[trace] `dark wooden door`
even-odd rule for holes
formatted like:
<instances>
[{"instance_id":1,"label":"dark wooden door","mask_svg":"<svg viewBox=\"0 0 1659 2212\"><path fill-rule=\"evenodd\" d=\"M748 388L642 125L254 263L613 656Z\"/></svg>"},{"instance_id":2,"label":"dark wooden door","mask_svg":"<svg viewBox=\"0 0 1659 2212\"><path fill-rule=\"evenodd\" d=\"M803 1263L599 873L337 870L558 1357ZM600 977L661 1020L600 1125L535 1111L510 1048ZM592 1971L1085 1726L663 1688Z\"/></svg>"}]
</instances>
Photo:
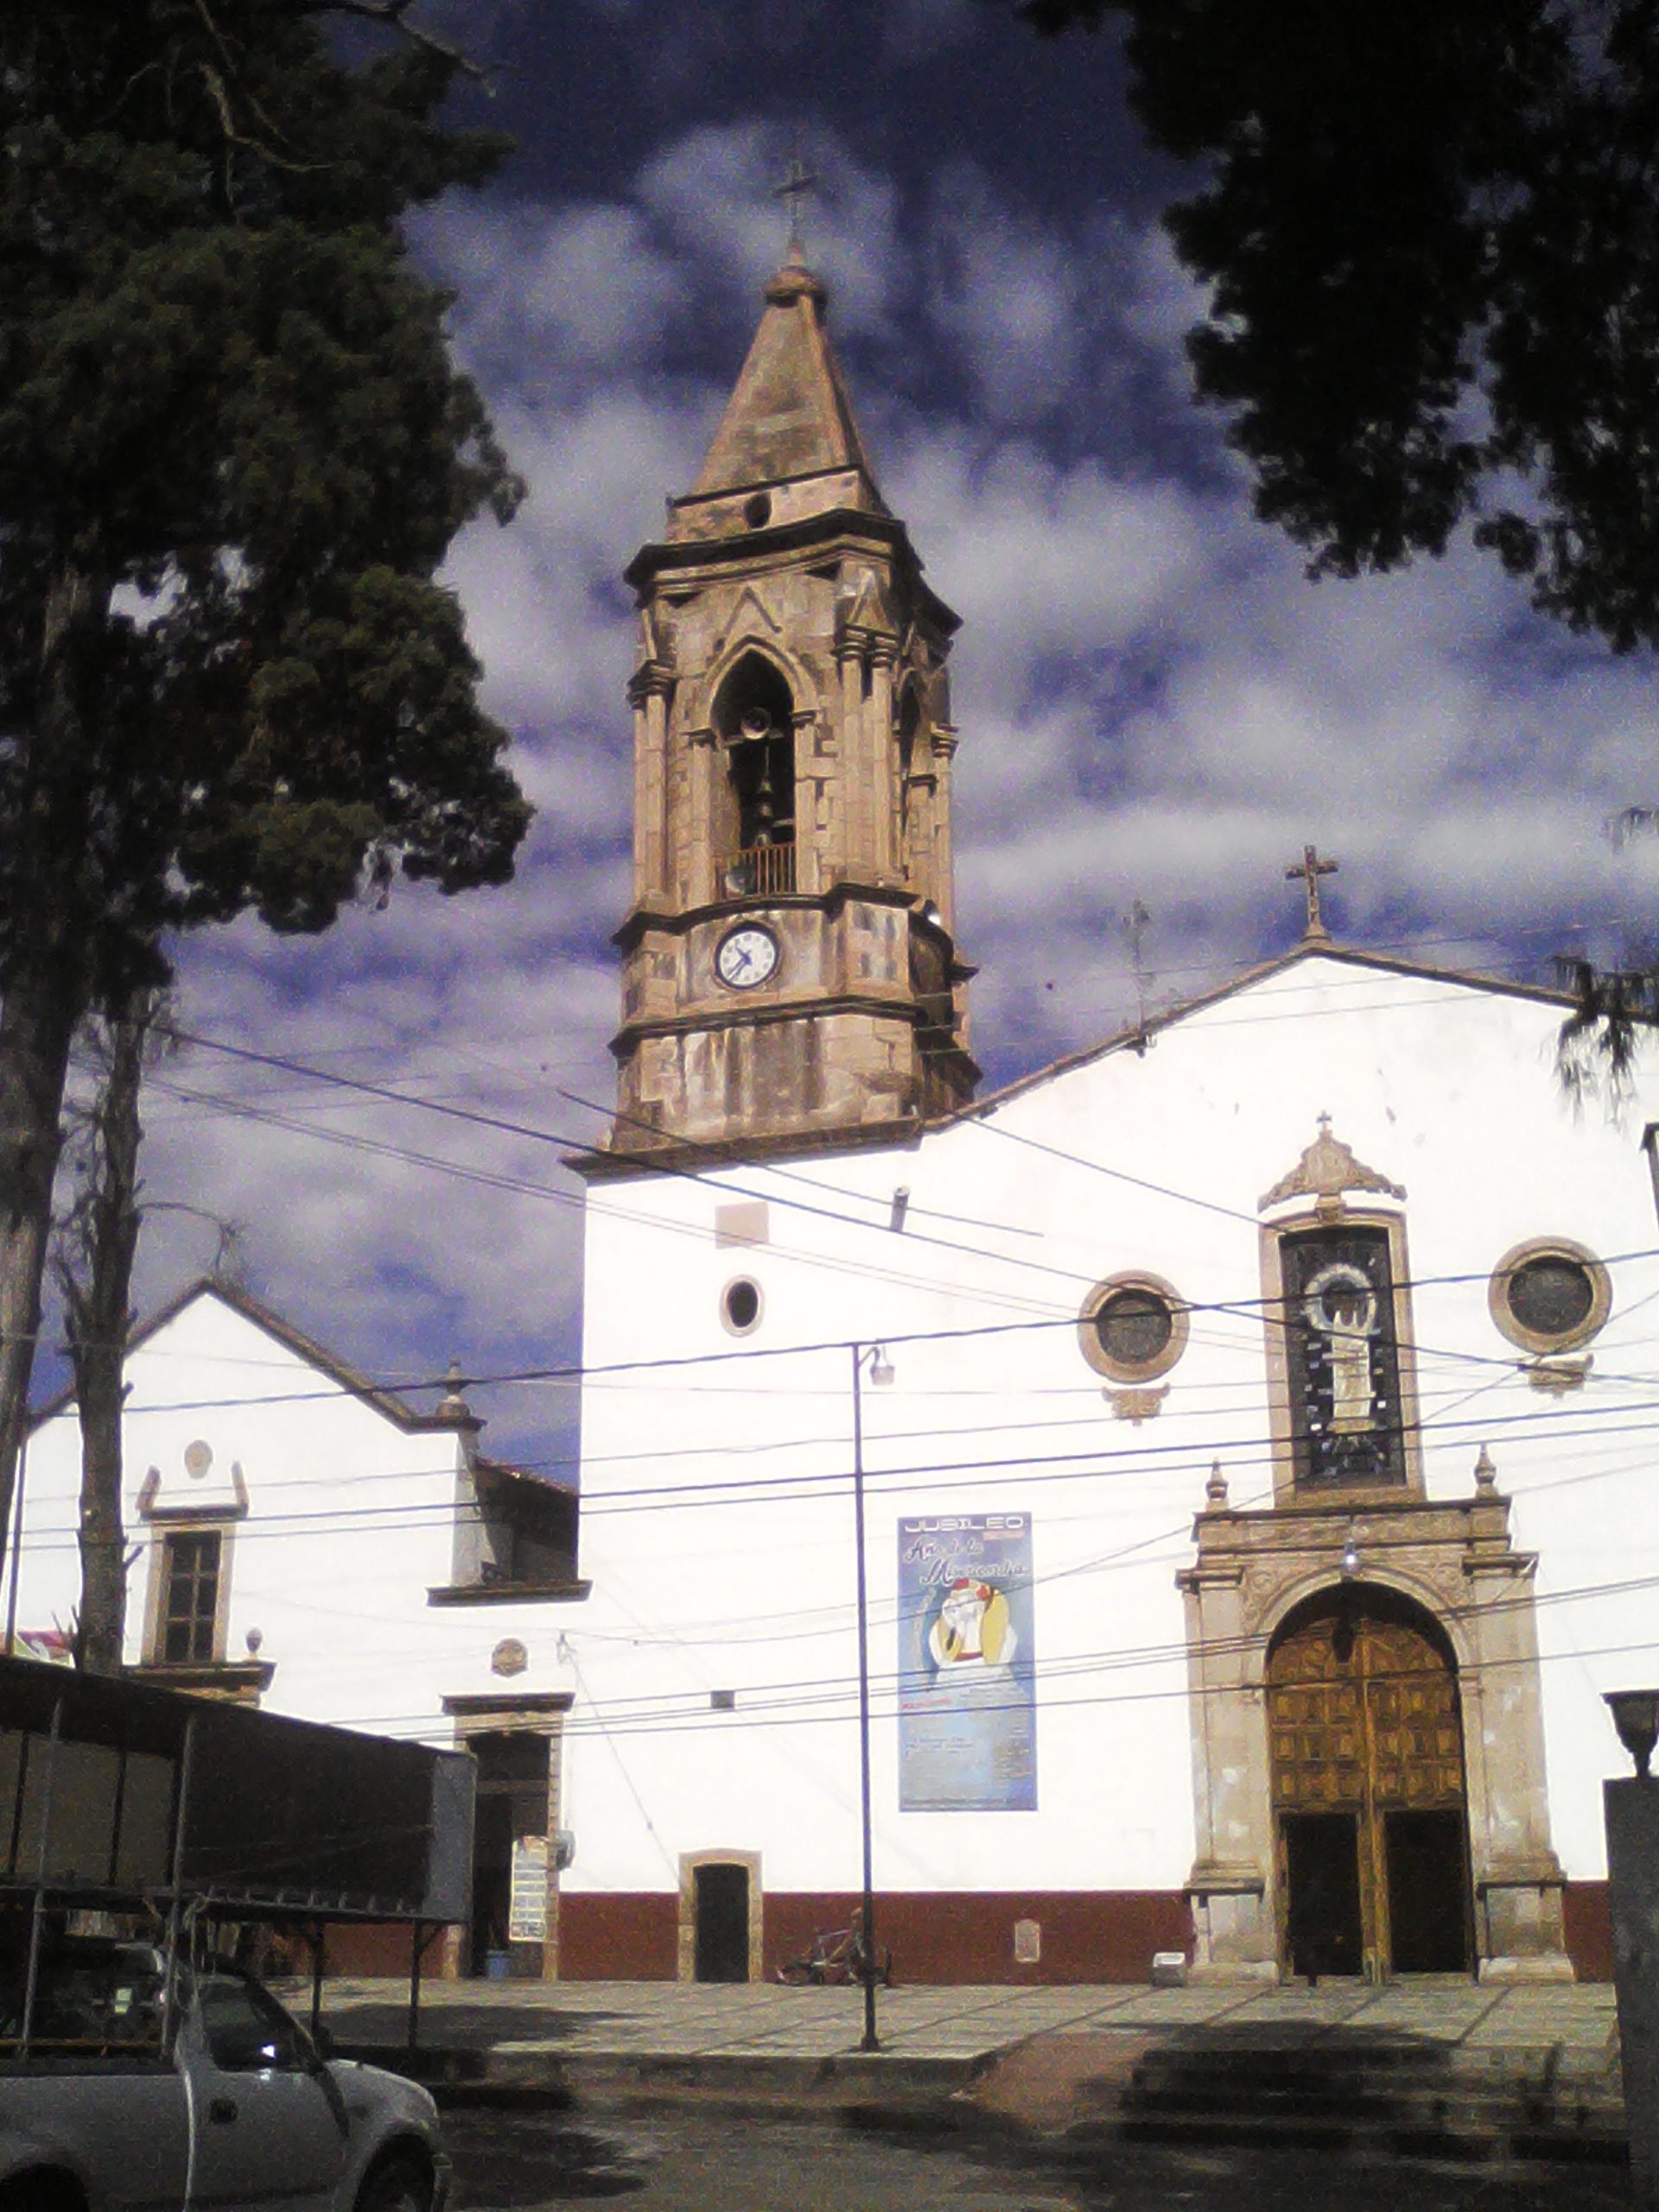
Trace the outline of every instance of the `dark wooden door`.
<instances>
[{"instance_id":1,"label":"dark wooden door","mask_svg":"<svg viewBox=\"0 0 1659 2212\"><path fill-rule=\"evenodd\" d=\"M1358 1821L1352 1813L1292 1813L1282 1815L1281 1827L1287 1901L1287 1939L1292 1970L1314 1980L1320 1974L1358 1975L1363 1968L1363 1929L1359 1874Z\"/></svg>"},{"instance_id":2,"label":"dark wooden door","mask_svg":"<svg viewBox=\"0 0 1659 2212\"><path fill-rule=\"evenodd\" d=\"M1391 1964L1395 1973L1457 1973L1468 1965L1467 1905L1465 1823L1461 1812L1448 1809L1410 1811L1386 1810L1382 1816L1387 1872Z\"/></svg>"},{"instance_id":3,"label":"dark wooden door","mask_svg":"<svg viewBox=\"0 0 1659 2212\"><path fill-rule=\"evenodd\" d=\"M1451 1660L1428 1617L1391 1592L1353 1584L1313 1599L1289 1618L1268 1656L1268 1718L1286 1963L1298 1973L1465 1971L1471 1959L1464 1769L1457 1680ZM1336 1930L1343 1918L1333 1904L1338 1829L1308 1827L1308 1821L1339 1819L1353 1835L1360 1944L1355 1964L1313 1967L1298 1960L1316 1925ZM1353 1957L1349 1936L1329 1936L1344 1959Z\"/></svg>"},{"instance_id":4,"label":"dark wooden door","mask_svg":"<svg viewBox=\"0 0 1659 2212\"><path fill-rule=\"evenodd\" d=\"M694 1870L695 1897L695 1979L700 1982L744 1982L749 1979L749 1872L742 1864L721 1862L697 1866Z\"/></svg>"}]
</instances>

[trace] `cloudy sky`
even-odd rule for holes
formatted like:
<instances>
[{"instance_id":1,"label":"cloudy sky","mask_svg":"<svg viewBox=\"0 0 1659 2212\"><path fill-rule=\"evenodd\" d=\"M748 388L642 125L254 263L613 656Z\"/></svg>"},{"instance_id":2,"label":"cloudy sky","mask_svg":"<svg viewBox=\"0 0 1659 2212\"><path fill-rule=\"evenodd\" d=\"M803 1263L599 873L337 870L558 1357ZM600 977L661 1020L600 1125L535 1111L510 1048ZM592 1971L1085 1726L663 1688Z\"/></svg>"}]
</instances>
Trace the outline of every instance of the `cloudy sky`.
<instances>
[{"instance_id":1,"label":"cloudy sky","mask_svg":"<svg viewBox=\"0 0 1659 2212\"><path fill-rule=\"evenodd\" d=\"M1300 908L1283 871L1310 839L1341 860L1328 904L1338 935L1362 945L1537 979L1560 949L1610 950L1653 915L1659 847L1614 849L1603 825L1621 804L1657 799L1651 669L1537 624L1511 586L1465 548L1399 579L1308 585L1294 550L1255 523L1217 418L1190 405L1179 341L1198 305L1155 221L1179 175L1140 145L1109 40L1040 43L992 0L429 0L494 74L479 117L516 131L522 149L489 192L435 210L417 234L422 261L454 292L454 334L531 491L511 528L480 524L456 546L451 569L537 817L514 886L448 902L411 888L313 943L276 942L249 923L181 949L180 1021L207 1039L483 1116L465 1122L204 1048L171 1056L150 1089L142 1309L208 1264L228 1219L247 1286L343 1355L394 1383L432 1377L452 1357L484 1376L571 1357L579 1296L580 1190L560 1152L599 1133L617 982L608 937L624 910L633 624L620 571L695 476L785 237L775 185L798 137L821 188L806 217L809 255L830 284L832 329L884 491L964 626L955 658L960 942L976 962L974 1048L995 1084L1108 1033L1136 1005L1124 916L1142 902L1147 995L1164 1004L1294 941ZM474 1392L495 1448L551 1465L569 1452L567 1392L501 1383Z\"/></svg>"}]
</instances>

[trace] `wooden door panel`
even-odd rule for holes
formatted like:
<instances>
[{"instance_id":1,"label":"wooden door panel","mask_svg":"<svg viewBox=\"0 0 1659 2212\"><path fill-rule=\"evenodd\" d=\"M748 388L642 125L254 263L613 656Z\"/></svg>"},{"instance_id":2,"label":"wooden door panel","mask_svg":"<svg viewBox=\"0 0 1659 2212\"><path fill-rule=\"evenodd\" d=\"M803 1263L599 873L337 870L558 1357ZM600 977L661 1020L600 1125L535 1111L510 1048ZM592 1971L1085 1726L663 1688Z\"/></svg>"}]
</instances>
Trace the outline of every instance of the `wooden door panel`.
<instances>
[{"instance_id":1,"label":"wooden door panel","mask_svg":"<svg viewBox=\"0 0 1659 2212\"><path fill-rule=\"evenodd\" d=\"M1349 1588L1297 1624L1271 1651L1268 1672L1268 1711L1273 1802L1279 1829L1310 1815L1350 1814L1356 1819L1363 1951L1369 1969L1385 1970L1391 1956L1390 1893L1400 1890L1400 1868L1391 1875L1383 1827L1388 1821L1417 1822L1396 1834L1432 1838L1442 1831L1422 1823L1451 1815L1460 1837L1465 1790L1456 1675L1433 1639L1383 1596ZM1285 1852L1286 1926L1294 1923L1297 1855ZM1402 1924L1403 1967L1414 1966L1427 1940ZM1456 1881L1466 1884L1460 1855Z\"/></svg>"}]
</instances>

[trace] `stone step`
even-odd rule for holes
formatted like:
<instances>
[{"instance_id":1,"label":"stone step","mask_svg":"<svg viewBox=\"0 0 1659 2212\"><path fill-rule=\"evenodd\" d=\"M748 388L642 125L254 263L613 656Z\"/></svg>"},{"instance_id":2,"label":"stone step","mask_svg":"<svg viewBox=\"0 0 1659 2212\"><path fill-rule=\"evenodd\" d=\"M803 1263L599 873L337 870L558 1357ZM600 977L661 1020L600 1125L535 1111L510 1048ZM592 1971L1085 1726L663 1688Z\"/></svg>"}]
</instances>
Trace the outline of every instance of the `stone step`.
<instances>
[{"instance_id":1,"label":"stone step","mask_svg":"<svg viewBox=\"0 0 1659 2212\"><path fill-rule=\"evenodd\" d=\"M1209 2037L1201 2033L1141 2051L1123 2082L1113 2115L1090 2125L1120 2140L1298 2150L1476 2164L1525 2159L1619 2163L1627 2157L1621 2101L1611 2079L1560 2078L1559 2050L1510 2051L1502 2063L1462 2062L1452 2049L1419 2038L1331 2035L1229 2036L1224 2031Z\"/></svg>"},{"instance_id":2,"label":"stone step","mask_svg":"<svg viewBox=\"0 0 1659 2212\"><path fill-rule=\"evenodd\" d=\"M1623 2133L1603 2126L1570 2127L1519 2126L1460 2116L1446 2123L1378 2117L1299 2116L1271 2113L1200 2112L1139 2113L1126 2111L1114 2121L1090 2123L1071 2132L1078 2147L1106 2139L1172 2145L1314 2151L1345 2157L1363 2155L1471 2164L1522 2160L1617 2165L1626 2162L1629 2152Z\"/></svg>"}]
</instances>

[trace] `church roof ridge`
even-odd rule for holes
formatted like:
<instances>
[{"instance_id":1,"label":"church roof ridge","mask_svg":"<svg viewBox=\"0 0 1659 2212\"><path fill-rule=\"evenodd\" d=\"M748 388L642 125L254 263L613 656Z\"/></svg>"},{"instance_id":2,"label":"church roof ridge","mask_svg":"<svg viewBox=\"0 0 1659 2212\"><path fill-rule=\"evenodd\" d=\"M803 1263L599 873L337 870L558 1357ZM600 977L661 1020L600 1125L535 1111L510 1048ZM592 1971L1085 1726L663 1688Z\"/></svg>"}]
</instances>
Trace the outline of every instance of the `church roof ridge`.
<instances>
[{"instance_id":1,"label":"church roof ridge","mask_svg":"<svg viewBox=\"0 0 1659 2212\"><path fill-rule=\"evenodd\" d=\"M692 499L814 475L855 470L863 479L873 506L886 512L826 328L827 286L798 257L791 256L763 288L765 305L750 347L690 496Z\"/></svg>"},{"instance_id":2,"label":"church roof ridge","mask_svg":"<svg viewBox=\"0 0 1659 2212\"><path fill-rule=\"evenodd\" d=\"M1142 1048L1153 1036L1249 988L1310 960L1322 960L1573 1009L1577 1001L1569 992L1467 969L1441 967L1319 939L1305 938L1289 950L1250 965L1222 983L1124 1026L1104 1039L1063 1056L1013 1080L976 1101L935 1128L977 1119L1053 1078L1089 1065L1113 1052Z\"/></svg>"},{"instance_id":3,"label":"church roof ridge","mask_svg":"<svg viewBox=\"0 0 1659 2212\"><path fill-rule=\"evenodd\" d=\"M241 1287L212 1275L200 1275L186 1285L129 1332L124 1352L130 1357L204 1295L210 1295L275 1339L302 1361L318 1369L348 1394L365 1402L407 1433L448 1431L457 1425L450 1416L420 1412L397 1391L380 1384L289 1323ZM30 1435L78 1402L78 1389L73 1380L42 1405L29 1413L27 1425Z\"/></svg>"}]
</instances>

